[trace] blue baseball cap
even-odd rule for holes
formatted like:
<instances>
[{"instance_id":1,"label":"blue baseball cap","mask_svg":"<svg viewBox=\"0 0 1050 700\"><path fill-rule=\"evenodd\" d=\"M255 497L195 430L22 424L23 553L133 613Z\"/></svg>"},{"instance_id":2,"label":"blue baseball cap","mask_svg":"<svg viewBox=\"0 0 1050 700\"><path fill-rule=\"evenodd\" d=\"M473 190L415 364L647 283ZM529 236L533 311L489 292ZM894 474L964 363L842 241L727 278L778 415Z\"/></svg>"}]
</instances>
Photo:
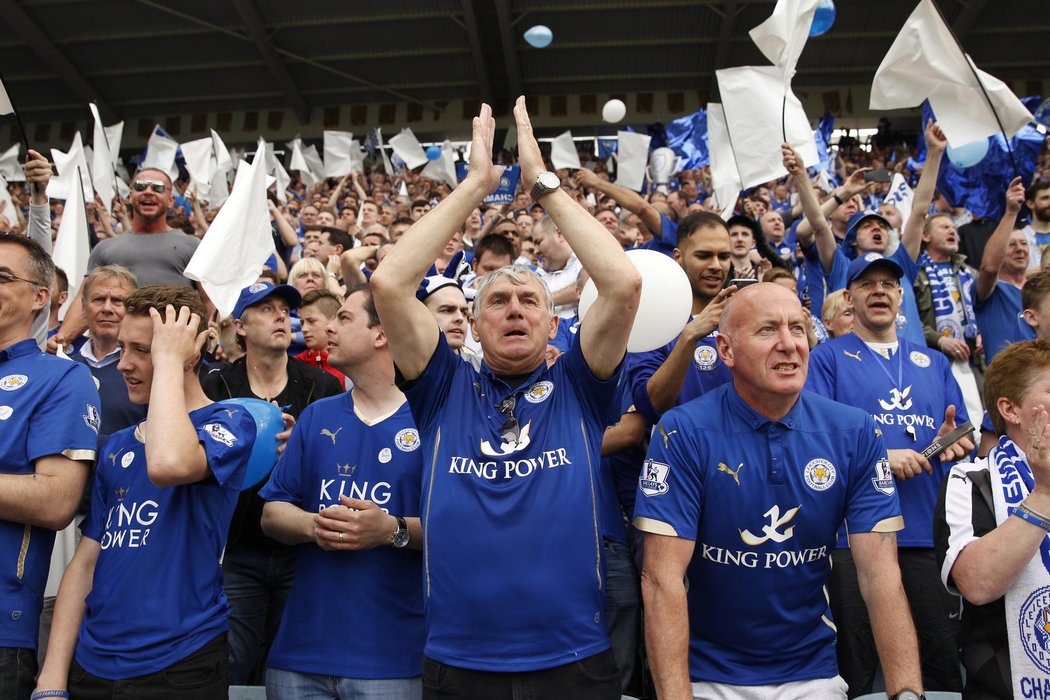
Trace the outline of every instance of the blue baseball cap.
<instances>
[{"instance_id":1,"label":"blue baseball cap","mask_svg":"<svg viewBox=\"0 0 1050 700\"><path fill-rule=\"evenodd\" d=\"M893 226L885 217L875 210L869 209L870 210L859 211L852 215L848 221L847 226L847 238L855 238L856 230L863 221L873 218L883 222L887 231L893 230Z\"/></svg>"},{"instance_id":2,"label":"blue baseball cap","mask_svg":"<svg viewBox=\"0 0 1050 700\"><path fill-rule=\"evenodd\" d=\"M446 287L456 287L463 293L467 301L472 301L474 297L474 290L464 288L462 283L453 278L442 275L432 275L424 278L421 283L416 292L416 299L423 301L439 290Z\"/></svg>"},{"instance_id":3,"label":"blue baseball cap","mask_svg":"<svg viewBox=\"0 0 1050 700\"><path fill-rule=\"evenodd\" d=\"M888 269L899 280L904 274L902 267L895 261L880 254L875 252L870 252L859 256L850 263L847 272L847 278L846 285L847 287L854 281L861 276L870 268L877 265Z\"/></svg>"},{"instance_id":4,"label":"blue baseball cap","mask_svg":"<svg viewBox=\"0 0 1050 700\"><path fill-rule=\"evenodd\" d=\"M292 309L298 308L301 302L301 295L297 289L287 284L275 285L268 281L259 281L243 289L236 303L233 314L233 319L240 319L246 309L260 302L271 295L277 295L284 299Z\"/></svg>"}]
</instances>

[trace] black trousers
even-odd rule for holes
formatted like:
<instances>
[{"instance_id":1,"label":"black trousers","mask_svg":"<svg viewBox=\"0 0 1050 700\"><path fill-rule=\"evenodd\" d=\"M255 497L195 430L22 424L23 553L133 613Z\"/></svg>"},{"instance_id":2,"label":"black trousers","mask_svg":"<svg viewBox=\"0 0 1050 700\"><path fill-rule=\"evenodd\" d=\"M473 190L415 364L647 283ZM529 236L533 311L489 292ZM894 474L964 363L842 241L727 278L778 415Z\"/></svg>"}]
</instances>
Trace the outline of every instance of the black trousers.
<instances>
[{"instance_id":1,"label":"black trousers","mask_svg":"<svg viewBox=\"0 0 1050 700\"><path fill-rule=\"evenodd\" d=\"M176 700L190 698L197 700L227 700L229 692L228 652L226 634L223 633L183 659L158 672L125 680L110 680L101 678L89 673L74 661L69 674L69 689L71 697L81 700L110 700L117 698L124 700Z\"/></svg>"},{"instance_id":2,"label":"black trousers","mask_svg":"<svg viewBox=\"0 0 1050 700\"><path fill-rule=\"evenodd\" d=\"M424 700L575 700L618 700L621 696L620 676L613 651L607 650L590 657L558 667L528 672L508 673L478 671L449 666L424 657L422 681Z\"/></svg>"},{"instance_id":3,"label":"black trousers","mask_svg":"<svg viewBox=\"0 0 1050 700\"><path fill-rule=\"evenodd\" d=\"M933 550L924 548L902 548L897 551L902 580L918 636L924 688L929 690L961 692L962 684L959 656L960 600L947 592L941 582ZM829 582L829 595L832 614L838 631L836 644L839 673L849 686L848 696L852 698L870 693L878 661L867 608L860 593L855 565L850 549L836 549L832 554L833 567Z\"/></svg>"},{"instance_id":4,"label":"black trousers","mask_svg":"<svg viewBox=\"0 0 1050 700\"><path fill-rule=\"evenodd\" d=\"M14 700L28 700L36 684L35 680L38 670L36 654L34 650L22 648L6 648L0 648L0 698Z\"/></svg>"}]
</instances>

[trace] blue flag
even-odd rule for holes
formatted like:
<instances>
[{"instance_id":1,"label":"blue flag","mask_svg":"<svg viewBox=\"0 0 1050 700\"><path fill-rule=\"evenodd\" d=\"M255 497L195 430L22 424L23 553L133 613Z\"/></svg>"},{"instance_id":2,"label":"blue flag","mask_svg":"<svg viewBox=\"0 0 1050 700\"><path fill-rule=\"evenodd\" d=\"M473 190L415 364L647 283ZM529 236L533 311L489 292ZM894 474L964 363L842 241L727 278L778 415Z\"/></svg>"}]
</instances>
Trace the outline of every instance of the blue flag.
<instances>
[{"instance_id":1,"label":"blue flag","mask_svg":"<svg viewBox=\"0 0 1050 700\"><path fill-rule=\"evenodd\" d=\"M618 148L618 140L614 139L606 139L600 138L598 141L598 157L604 159L610 157L612 154L617 152Z\"/></svg>"},{"instance_id":2,"label":"blue flag","mask_svg":"<svg viewBox=\"0 0 1050 700\"><path fill-rule=\"evenodd\" d=\"M709 157L707 137L707 113L702 109L674 120L663 129L666 135L666 145L682 158L680 165L681 169L693 169L709 165ZM654 142L650 146L650 150L659 146Z\"/></svg>"},{"instance_id":3,"label":"blue flag","mask_svg":"<svg viewBox=\"0 0 1050 700\"><path fill-rule=\"evenodd\" d=\"M504 204L513 202L520 178L520 166L515 165L506 167L500 179L499 187L494 192L483 199L483 203L488 204Z\"/></svg>"},{"instance_id":4,"label":"blue flag","mask_svg":"<svg viewBox=\"0 0 1050 700\"><path fill-rule=\"evenodd\" d=\"M829 144L834 125L834 117L828 112L826 112L820 120L814 136L820 161L817 170L819 172L830 173L830 163Z\"/></svg>"},{"instance_id":5,"label":"blue flag","mask_svg":"<svg viewBox=\"0 0 1050 700\"><path fill-rule=\"evenodd\" d=\"M946 157L942 161L938 178L937 187L952 205L966 207L977 218L1000 219L1005 210L1005 193L1014 176L1014 162L1023 183L1031 183L1044 137L1031 123L1021 128L1010 140L1010 149L1014 153L1012 164L1006 141L1001 133L990 136L988 154L978 163L968 168L961 168L955 165ZM1041 97L1029 97L1021 100L1029 110L1034 111L1040 106ZM923 127L928 119L935 118L928 104L924 103ZM923 160L925 160L925 137L920 133L919 142Z\"/></svg>"}]
</instances>

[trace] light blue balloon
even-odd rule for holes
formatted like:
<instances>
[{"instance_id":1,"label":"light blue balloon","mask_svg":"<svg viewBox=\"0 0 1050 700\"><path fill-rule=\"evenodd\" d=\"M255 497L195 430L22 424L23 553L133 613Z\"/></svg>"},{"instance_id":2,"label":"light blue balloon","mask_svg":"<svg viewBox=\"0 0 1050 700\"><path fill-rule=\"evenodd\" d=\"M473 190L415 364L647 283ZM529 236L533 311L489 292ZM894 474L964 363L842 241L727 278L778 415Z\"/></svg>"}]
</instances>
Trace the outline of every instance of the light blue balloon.
<instances>
[{"instance_id":1,"label":"light blue balloon","mask_svg":"<svg viewBox=\"0 0 1050 700\"><path fill-rule=\"evenodd\" d=\"M836 16L836 8L833 0L820 0L815 11L812 23L809 32L809 36L813 37L821 35L828 31L834 23Z\"/></svg>"},{"instance_id":2,"label":"light blue balloon","mask_svg":"<svg viewBox=\"0 0 1050 700\"><path fill-rule=\"evenodd\" d=\"M968 168L981 162L987 154L989 149L989 143L987 137L955 148L949 145L946 152L949 159L956 166L962 168Z\"/></svg>"},{"instance_id":3,"label":"light blue balloon","mask_svg":"<svg viewBox=\"0 0 1050 700\"><path fill-rule=\"evenodd\" d=\"M528 44L536 48L545 48L550 45L553 39L553 33L547 26L541 25L535 25L527 30L524 34L524 38Z\"/></svg>"},{"instance_id":4,"label":"light blue balloon","mask_svg":"<svg viewBox=\"0 0 1050 700\"><path fill-rule=\"evenodd\" d=\"M256 422L256 434L249 458L244 480L241 491L247 490L265 480L273 469L278 457L276 435L284 430L280 409L272 404L263 400L250 398L231 398L216 403L237 407L248 412Z\"/></svg>"},{"instance_id":5,"label":"light blue balloon","mask_svg":"<svg viewBox=\"0 0 1050 700\"><path fill-rule=\"evenodd\" d=\"M425 154L427 159L432 161L440 158L442 154L441 147L439 146L433 145L425 148Z\"/></svg>"}]
</instances>

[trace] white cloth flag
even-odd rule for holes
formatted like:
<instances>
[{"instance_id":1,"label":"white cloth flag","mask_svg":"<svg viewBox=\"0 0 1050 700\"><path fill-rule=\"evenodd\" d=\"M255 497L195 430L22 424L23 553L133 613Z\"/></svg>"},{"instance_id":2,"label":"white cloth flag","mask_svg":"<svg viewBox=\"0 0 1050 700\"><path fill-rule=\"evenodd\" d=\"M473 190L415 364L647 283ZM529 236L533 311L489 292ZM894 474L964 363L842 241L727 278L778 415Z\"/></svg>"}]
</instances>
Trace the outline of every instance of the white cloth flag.
<instances>
[{"instance_id":1,"label":"white cloth flag","mask_svg":"<svg viewBox=\"0 0 1050 700\"><path fill-rule=\"evenodd\" d=\"M223 319L231 315L241 290L256 281L266 260L274 251L266 192L265 146L261 138L252 164L244 168L235 181L232 193L213 221L209 230L186 267L185 276L200 282Z\"/></svg>"},{"instance_id":2,"label":"white cloth flag","mask_svg":"<svg viewBox=\"0 0 1050 700\"><path fill-rule=\"evenodd\" d=\"M0 218L5 219L11 227L17 225L17 216L15 213L15 205L9 192L7 187L8 183L1 174L0 176L0 202L4 205L0 212Z\"/></svg>"},{"instance_id":3,"label":"white cloth flag","mask_svg":"<svg viewBox=\"0 0 1050 700\"><path fill-rule=\"evenodd\" d=\"M897 208L901 215L902 221L908 221L912 208L912 204L914 197L914 192L903 175L899 173L895 173L890 185L889 194L883 199L884 203L891 204Z\"/></svg>"},{"instance_id":4,"label":"white cloth flag","mask_svg":"<svg viewBox=\"0 0 1050 700\"><path fill-rule=\"evenodd\" d=\"M398 134L390 138L390 144L394 152L401 160L405 162L407 168L412 169L427 163L427 159L425 153L418 140L410 128L406 127Z\"/></svg>"},{"instance_id":5,"label":"white cloth flag","mask_svg":"<svg viewBox=\"0 0 1050 700\"><path fill-rule=\"evenodd\" d=\"M441 157L435 160L429 161L423 169L420 174L424 177L437 181L443 182L451 188L455 188L458 183L455 166L455 155L450 140L445 140L442 146Z\"/></svg>"},{"instance_id":6,"label":"white cloth flag","mask_svg":"<svg viewBox=\"0 0 1050 700\"><path fill-rule=\"evenodd\" d=\"M748 32L751 38L765 56L773 63L781 69L784 85L788 87L795 73L798 60L809 36L809 30L819 0L777 0L773 13L768 19Z\"/></svg>"},{"instance_id":7,"label":"white cloth flag","mask_svg":"<svg viewBox=\"0 0 1050 700\"><path fill-rule=\"evenodd\" d=\"M154 168L167 173L173 182L178 178L178 170L174 160L180 144L176 141L159 133L160 128L157 124L147 143L147 152L142 164L141 168Z\"/></svg>"},{"instance_id":8,"label":"white cloth flag","mask_svg":"<svg viewBox=\"0 0 1050 700\"><path fill-rule=\"evenodd\" d=\"M123 121L109 126L103 127L110 153L113 167L116 167L119 160L119 153L122 142L122 137L124 125Z\"/></svg>"},{"instance_id":9,"label":"white cloth flag","mask_svg":"<svg viewBox=\"0 0 1050 700\"><path fill-rule=\"evenodd\" d=\"M77 296L79 286L87 272L87 267L90 250L89 232L82 189L77 181L76 166L72 175L73 185L69 189L69 195L66 201L54 246L52 257L55 264L65 272L69 281L69 296L60 311L63 316L71 301ZM86 179L86 168L81 174Z\"/></svg>"},{"instance_id":10,"label":"white cloth flag","mask_svg":"<svg viewBox=\"0 0 1050 700\"><path fill-rule=\"evenodd\" d=\"M317 174L313 172L303 153L303 147L301 138L297 138L285 145L291 150L291 155L289 163L289 168L299 172L301 181L308 186L316 185L320 180Z\"/></svg>"},{"instance_id":11,"label":"white cloth flag","mask_svg":"<svg viewBox=\"0 0 1050 700\"><path fill-rule=\"evenodd\" d=\"M79 185L81 180L77 178L77 167L81 171L83 183L82 197L87 201L93 201L93 191L80 131L77 131L68 151L64 153L55 149L51 149L52 159L55 164L57 175L51 178L46 190L48 197L63 200L68 199L73 188Z\"/></svg>"},{"instance_id":12,"label":"white cloth flag","mask_svg":"<svg viewBox=\"0 0 1050 700\"><path fill-rule=\"evenodd\" d=\"M650 135L631 132L617 131L618 140L617 157L616 184L635 191L640 191L644 184L648 159L648 152L651 139Z\"/></svg>"},{"instance_id":13,"label":"white cloth flag","mask_svg":"<svg viewBox=\"0 0 1050 700\"><path fill-rule=\"evenodd\" d=\"M388 155L385 150L381 131L381 128L376 128L376 139L378 144L378 148L384 166L384 170L388 177L394 177L394 171Z\"/></svg>"},{"instance_id":14,"label":"white cloth flag","mask_svg":"<svg viewBox=\"0 0 1050 700\"><path fill-rule=\"evenodd\" d=\"M354 171L363 173L364 169L364 161L367 154L360 143L357 139L353 139L350 144L350 150L351 170Z\"/></svg>"},{"instance_id":15,"label":"white cloth flag","mask_svg":"<svg viewBox=\"0 0 1050 700\"><path fill-rule=\"evenodd\" d=\"M101 198L107 212L111 213L112 201L116 193L114 178L113 159L111 154L109 141L97 107L94 103L90 103L89 107L94 119L92 164L91 169L94 189Z\"/></svg>"},{"instance_id":16,"label":"white cloth flag","mask_svg":"<svg viewBox=\"0 0 1050 700\"><path fill-rule=\"evenodd\" d=\"M13 114L15 110L4 85L0 80L0 115Z\"/></svg>"},{"instance_id":17,"label":"white cloth flag","mask_svg":"<svg viewBox=\"0 0 1050 700\"><path fill-rule=\"evenodd\" d=\"M19 158L21 143L16 143L0 155L0 175L6 182L25 181L23 166Z\"/></svg>"},{"instance_id":18,"label":"white cloth flag","mask_svg":"<svg viewBox=\"0 0 1050 700\"><path fill-rule=\"evenodd\" d=\"M732 144L730 140L724 109L720 103L708 103L707 109L708 143L711 176L716 206L721 210L723 219L727 220L735 207L736 201L742 188Z\"/></svg>"},{"instance_id":19,"label":"white cloth flag","mask_svg":"<svg viewBox=\"0 0 1050 700\"><path fill-rule=\"evenodd\" d=\"M782 164L781 145L784 141L781 117L785 91L780 70L771 66L746 66L715 71L742 188L748 188L784 177L788 173ZM810 125L799 101L791 91L787 90L786 113L785 123L788 142L798 151L807 167L818 165L819 158Z\"/></svg>"},{"instance_id":20,"label":"white cloth flag","mask_svg":"<svg viewBox=\"0 0 1050 700\"><path fill-rule=\"evenodd\" d=\"M310 172L320 179L324 171L324 165L321 157L318 152L316 145L310 144L302 149L302 155L309 168Z\"/></svg>"},{"instance_id":21,"label":"white cloth flag","mask_svg":"<svg viewBox=\"0 0 1050 700\"><path fill-rule=\"evenodd\" d=\"M572 136L571 131L566 131L551 141L551 151L550 156L552 164L555 169L560 169L564 168L573 169L580 169L581 165L577 151Z\"/></svg>"},{"instance_id":22,"label":"white cloth flag","mask_svg":"<svg viewBox=\"0 0 1050 700\"><path fill-rule=\"evenodd\" d=\"M341 178L351 171L352 167L350 152L350 148L352 140L352 132L325 130L323 134L324 166L324 177Z\"/></svg>"},{"instance_id":23,"label":"white cloth flag","mask_svg":"<svg viewBox=\"0 0 1050 700\"><path fill-rule=\"evenodd\" d=\"M214 154L213 141L209 136L181 144L181 148L187 171L191 179L191 185L197 193L198 197L204 199L211 188L211 183L217 169L216 161Z\"/></svg>"},{"instance_id":24,"label":"white cloth flag","mask_svg":"<svg viewBox=\"0 0 1050 700\"><path fill-rule=\"evenodd\" d=\"M233 160L229 151L219 135L214 130L210 130L213 143L213 147L216 160L217 172L224 174L228 174L233 168Z\"/></svg>"},{"instance_id":25,"label":"white cloth flag","mask_svg":"<svg viewBox=\"0 0 1050 700\"><path fill-rule=\"evenodd\" d=\"M1000 132L997 114L1008 139L1034 118L1004 82L979 69L961 49L930 0L922 0L906 22L877 70L872 86L869 105L871 109L882 110L915 107L927 98L951 147L958 147ZM994 107L994 114L988 104L989 98ZM986 100L981 84L988 96ZM980 76L980 85L975 74Z\"/></svg>"}]
</instances>

